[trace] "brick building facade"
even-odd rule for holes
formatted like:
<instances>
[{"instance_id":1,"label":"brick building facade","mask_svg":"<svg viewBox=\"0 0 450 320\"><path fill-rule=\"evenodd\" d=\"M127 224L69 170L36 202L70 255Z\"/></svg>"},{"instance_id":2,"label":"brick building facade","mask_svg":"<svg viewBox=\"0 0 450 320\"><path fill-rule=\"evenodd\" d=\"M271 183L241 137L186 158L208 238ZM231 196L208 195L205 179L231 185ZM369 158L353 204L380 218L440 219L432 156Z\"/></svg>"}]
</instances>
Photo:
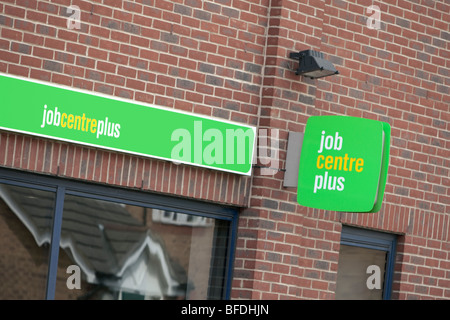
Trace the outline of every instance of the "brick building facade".
<instances>
[{"instance_id":1,"label":"brick building facade","mask_svg":"<svg viewBox=\"0 0 450 320\"><path fill-rule=\"evenodd\" d=\"M269 174L260 172L267 163L259 157L250 177L87 147L0 130L0 166L45 175L197 200L236 208L239 212L230 299L335 299L342 226L352 226L396 235L396 250L391 299L450 299L450 179L450 109L450 4L445 1L423 0L391 0L385 1L345 0L200 0L74 1L2 0L0 4L0 73L7 74L85 90L254 126L258 129L279 130L279 166ZM296 204L297 189L283 187L288 132L304 132L306 121L310 116L331 114L373 119L388 122L392 129L390 162L383 206L377 214L345 213L307 208ZM315 80L295 75L296 62L288 54L306 49L321 51L336 67L341 74ZM80 29L68 28L70 5L81 8ZM380 27L368 28L373 13L367 10L372 4L380 8Z\"/></svg>"}]
</instances>

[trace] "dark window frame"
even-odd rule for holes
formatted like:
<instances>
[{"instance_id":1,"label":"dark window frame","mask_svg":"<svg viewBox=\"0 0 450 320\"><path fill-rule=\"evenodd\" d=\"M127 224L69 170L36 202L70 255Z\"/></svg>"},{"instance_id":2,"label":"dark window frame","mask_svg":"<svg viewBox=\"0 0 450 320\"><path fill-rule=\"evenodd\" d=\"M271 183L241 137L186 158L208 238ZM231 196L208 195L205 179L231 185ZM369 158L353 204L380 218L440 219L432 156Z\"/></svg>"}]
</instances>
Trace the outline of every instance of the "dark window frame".
<instances>
[{"instance_id":1,"label":"dark window frame","mask_svg":"<svg viewBox=\"0 0 450 320\"><path fill-rule=\"evenodd\" d=\"M111 186L90 182L72 180L67 178L50 176L0 167L0 183L53 192L56 194L52 232L46 293L46 299L50 300L54 299L59 252L60 237L64 199L65 195L71 195L125 204L172 211L193 215L228 221L230 222L226 258L225 284L223 288L223 299L229 300L231 295L232 277L238 221L238 212L236 208L194 200L154 193L147 191L131 189L125 189L118 186Z\"/></svg>"},{"instance_id":2,"label":"dark window frame","mask_svg":"<svg viewBox=\"0 0 450 320\"><path fill-rule=\"evenodd\" d=\"M383 300L390 300L392 292L393 277L394 271L396 251L397 239L396 235L394 234L359 228L350 226L343 225L341 233L341 244L345 245L354 246L383 251L387 252L385 274L383 286Z\"/></svg>"}]
</instances>

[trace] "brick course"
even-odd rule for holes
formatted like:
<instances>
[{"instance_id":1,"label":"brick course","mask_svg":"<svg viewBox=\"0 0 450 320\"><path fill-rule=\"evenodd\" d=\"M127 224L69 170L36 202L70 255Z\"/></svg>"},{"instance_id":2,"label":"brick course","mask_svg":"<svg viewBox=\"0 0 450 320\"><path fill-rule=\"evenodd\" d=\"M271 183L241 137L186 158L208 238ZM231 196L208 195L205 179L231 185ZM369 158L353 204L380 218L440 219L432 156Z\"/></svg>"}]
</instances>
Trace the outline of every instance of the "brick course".
<instances>
[{"instance_id":1,"label":"brick course","mask_svg":"<svg viewBox=\"0 0 450 320\"><path fill-rule=\"evenodd\" d=\"M262 129L279 129L280 169L284 168L288 131L303 132L307 118L312 115L340 114L386 121L392 125L391 155L384 203L380 212L371 214L340 213L306 208L296 204L296 188L282 188L284 172L280 170L269 176L261 174L261 168L255 166L252 178L95 149L0 131L0 166L64 177L176 195L242 207L240 214L233 283L232 299L333 299L336 285L340 235L343 224L396 233L399 237L393 288L393 299L450 299L450 193L449 189L450 147L450 58L450 4L440 1L419 0L415 1L391 0L374 3L366 0L222 0L212 1L190 0L165 1L147 0L127 1L9 0L0 2L0 72L45 81L252 125ZM289 53L306 49L321 50L341 73L318 81L295 76L296 61L288 59ZM378 31L367 28L367 7L375 3L381 8L381 27ZM69 4L81 7L81 30L70 30L66 27Z\"/></svg>"}]
</instances>

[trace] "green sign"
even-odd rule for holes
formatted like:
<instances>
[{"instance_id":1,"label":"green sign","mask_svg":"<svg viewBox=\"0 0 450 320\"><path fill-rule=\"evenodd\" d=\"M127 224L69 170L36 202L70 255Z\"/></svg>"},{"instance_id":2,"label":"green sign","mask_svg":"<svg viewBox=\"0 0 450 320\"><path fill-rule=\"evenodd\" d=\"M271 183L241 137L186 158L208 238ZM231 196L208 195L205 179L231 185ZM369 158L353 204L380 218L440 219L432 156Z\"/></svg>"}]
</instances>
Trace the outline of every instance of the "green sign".
<instances>
[{"instance_id":1,"label":"green sign","mask_svg":"<svg viewBox=\"0 0 450 320\"><path fill-rule=\"evenodd\" d=\"M320 209L349 212L377 212L381 207L386 182L390 142L390 124L373 120L343 116L311 116L307 122L300 157L297 200L300 205Z\"/></svg>"},{"instance_id":2,"label":"green sign","mask_svg":"<svg viewBox=\"0 0 450 320\"><path fill-rule=\"evenodd\" d=\"M254 127L234 123L133 102L123 99L72 89L64 88L56 85L23 79L7 75L0 75L0 129L28 134L143 156L167 160L246 175L250 175L251 171L256 132Z\"/></svg>"}]
</instances>

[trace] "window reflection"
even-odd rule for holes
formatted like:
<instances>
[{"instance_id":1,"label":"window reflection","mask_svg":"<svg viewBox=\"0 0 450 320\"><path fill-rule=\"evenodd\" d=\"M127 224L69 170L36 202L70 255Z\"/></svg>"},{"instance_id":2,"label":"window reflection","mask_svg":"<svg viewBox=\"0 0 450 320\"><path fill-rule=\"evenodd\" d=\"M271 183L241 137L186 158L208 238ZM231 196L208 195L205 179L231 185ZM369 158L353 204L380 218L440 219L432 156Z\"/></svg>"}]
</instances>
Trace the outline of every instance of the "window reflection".
<instances>
[{"instance_id":1,"label":"window reflection","mask_svg":"<svg viewBox=\"0 0 450 320\"><path fill-rule=\"evenodd\" d=\"M384 251L354 246L350 246L341 244L340 248L338 270L336 294L336 300L346 300L350 299L357 300L381 300L383 297L383 285L380 289L373 288L369 288L367 284L367 280L372 273L367 271L369 266L376 266L380 268L380 273L375 275L380 277L380 282L384 283L386 260L386 252Z\"/></svg>"},{"instance_id":2,"label":"window reflection","mask_svg":"<svg viewBox=\"0 0 450 320\"><path fill-rule=\"evenodd\" d=\"M0 184L0 299L44 299L47 279L49 250L51 234L53 210L55 201L55 194L51 192L16 186Z\"/></svg>"},{"instance_id":3,"label":"window reflection","mask_svg":"<svg viewBox=\"0 0 450 320\"><path fill-rule=\"evenodd\" d=\"M207 299L211 270L211 262L216 222L212 219L198 218L191 215L111 202L66 195L65 199L61 235L58 277L55 299ZM68 289L68 282L73 281L72 273L67 273L67 268L72 265L79 266L81 273L81 289Z\"/></svg>"}]
</instances>

